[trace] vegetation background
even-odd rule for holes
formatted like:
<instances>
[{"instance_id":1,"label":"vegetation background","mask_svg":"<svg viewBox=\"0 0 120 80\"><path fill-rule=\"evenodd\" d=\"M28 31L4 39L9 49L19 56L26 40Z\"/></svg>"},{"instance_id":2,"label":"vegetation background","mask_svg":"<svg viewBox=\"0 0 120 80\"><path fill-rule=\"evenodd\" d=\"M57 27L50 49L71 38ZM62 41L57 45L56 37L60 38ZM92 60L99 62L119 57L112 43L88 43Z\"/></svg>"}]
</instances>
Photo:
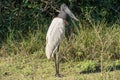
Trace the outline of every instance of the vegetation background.
<instances>
[{"instance_id":1,"label":"vegetation background","mask_svg":"<svg viewBox=\"0 0 120 80\"><path fill-rule=\"evenodd\" d=\"M51 78L50 71L55 68L51 65L53 61L47 61L45 54L45 41L46 33L51 22L53 18L57 16L59 8L62 3L66 3L72 11L81 22L77 22L70 20L69 24L66 28L66 33L64 38L60 46L60 60L63 73L69 76L64 80L92 80L95 78L95 80L115 80L113 79L119 80L120 78L118 75L120 74L119 70L120 68L120 12L120 0L1 0L0 3L0 80L9 80L13 79L20 80L50 80L57 79L52 76ZM94 75L89 74L83 77L82 78L79 73L94 73ZM101 76L97 77L100 75L95 73L96 72L100 72ZM71 78L71 75L74 73L75 74ZM69 74L70 69L73 73L70 73ZM76 75L77 74L73 72L80 72ZM42 70L41 72L41 68L45 68ZM91 79L90 76L94 76ZM107 74L104 72L109 72ZM110 72L114 70L114 72Z\"/></svg>"}]
</instances>

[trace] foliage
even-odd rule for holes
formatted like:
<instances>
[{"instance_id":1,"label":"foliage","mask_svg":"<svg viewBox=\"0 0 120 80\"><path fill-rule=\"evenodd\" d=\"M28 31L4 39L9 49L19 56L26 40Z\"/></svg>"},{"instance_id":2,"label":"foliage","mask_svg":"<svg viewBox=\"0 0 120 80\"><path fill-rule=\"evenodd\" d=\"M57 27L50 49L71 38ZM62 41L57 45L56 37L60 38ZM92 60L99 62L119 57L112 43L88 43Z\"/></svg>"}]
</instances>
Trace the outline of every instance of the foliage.
<instances>
[{"instance_id":1,"label":"foliage","mask_svg":"<svg viewBox=\"0 0 120 80\"><path fill-rule=\"evenodd\" d=\"M98 72L100 70L98 65L97 62L91 60L88 60L84 61L78 64L83 64L80 66L78 66L78 70L79 68L81 72L79 73L85 73L89 72L87 73L94 72Z\"/></svg>"},{"instance_id":2,"label":"foliage","mask_svg":"<svg viewBox=\"0 0 120 80\"><path fill-rule=\"evenodd\" d=\"M102 19L106 19L107 22L113 23L118 19L120 18L120 6L119 0L105 0L107 1L101 0L64 0L66 1L62 0L57 1L55 0L2 0L4 1L0 1L0 8L1 12L0 17L0 34L1 36L0 41L2 41L6 39L6 35L9 34L9 29L15 29L15 33L16 35L18 34L17 31L22 31L22 34L26 34L27 33L29 29L34 30L36 30L38 27L44 31L46 31L46 28L42 28L43 24L48 24L49 21L51 17L55 17L58 13L56 12L59 10L60 6L62 3L66 3L72 10L77 15L81 18L81 20L86 22L90 24L93 24L90 22L98 22L102 20Z\"/></svg>"},{"instance_id":3,"label":"foliage","mask_svg":"<svg viewBox=\"0 0 120 80\"><path fill-rule=\"evenodd\" d=\"M3 14L0 14L1 18L1 27L0 31L1 37L0 36L1 46L1 50L4 51L5 49L6 54L21 54L21 50L22 52L27 54L30 53L30 54L35 52L36 51L43 50L44 53L45 42L45 38L48 27L50 23L50 19L48 15L54 15L54 11L59 8L60 4L64 2L65 3L69 2L68 4L71 9L77 14L81 14L77 17L81 17L79 23L75 23L74 21L70 21L73 23L69 25L71 27L66 28L66 34L67 40L65 37L61 46L61 54L62 60L70 60L72 59L77 60L92 59L96 59L100 60L102 59L98 57L101 56L101 55L110 59L116 59L120 58L119 53L120 53L119 49L120 49L119 43L120 45L119 38L120 40L119 31L119 15L118 18L113 24L113 20L116 18L112 16L112 19L110 19L109 15L113 15L114 11L108 12L107 13L107 9L112 7L113 9L113 4L116 4L117 11L119 11L119 7L117 1L117 0L113 2L112 4L113 0L105 1L81 1L83 0L77 1L70 0L68 1L61 1L55 2L54 0L49 2L41 0L42 1L36 0L37 1L27 0L18 0L20 1L14 0L16 1L2 1L0 4L2 5L1 12ZM101 19L95 15L103 15L103 19L102 17ZM108 20L111 20L112 24L108 23ZM102 7L107 5L104 4L109 4L108 7ZM117 12L114 13L119 14L118 12L116 13ZM82 15L83 16L85 17L83 19ZM69 54L64 54L64 53L68 53ZM58 4L59 6L55 5ZM91 4L94 3L94 5ZM104 3L102 4L99 3ZM1 55L3 54L2 52Z\"/></svg>"},{"instance_id":4,"label":"foliage","mask_svg":"<svg viewBox=\"0 0 120 80\"><path fill-rule=\"evenodd\" d=\"M2 0L4 1L0 1L0 58L5 57L12 56L20 54L24 55L39 54L40 58L44 59L45 57L45 39L46 33L52 18L56 16L57 16L59 8L62 3L66 3L70 8L77 16L79 18L80 22L75 22L71 20L70 24L66 27L66 35L61 43L60 48L60 58L61 62L66 62L75 61L77 62L86 60L84 61L80 67L85 71L94 71L96 66L98 65L101 67L101 71L105 69L106 67L109 71L109 68L107 68L115 65L108 65L103 62L114 60L112 61L117 61L116 64L119 64L120 54L120 23L120 6L119 0L57 0L59 1L53 0ZM30 72L28 67L25 73L32 73ZM119 65L115 67L119 69ZM98 64L95 63L98 62Z\"/></svg>"},{"instance_id":5,"label":"foliage","mask_svg":"<svg viewBox=\"0 0 120 80\"><path fill-rule=\"evenodd\" d=\"M87 27L84 29L84 27L81 27L80 30L76 36L73 32L69 39L71 40L64 39L61 45L60 52L62 58L68 61L71 60L71 59L76 61L77 60L82 60L86 59L97 60L101 61L101 58L110 60L111 59L119 59L120 57L119 50L120 48L119 43L120 45L119 41L120 37L119 34L120 34L119 32L120 28L119 30L119 25L114 25L111 27L106 27L106 24L102 22L102 23L92 26L95 28L91 28Z\"/></svg>"}]
</instances>

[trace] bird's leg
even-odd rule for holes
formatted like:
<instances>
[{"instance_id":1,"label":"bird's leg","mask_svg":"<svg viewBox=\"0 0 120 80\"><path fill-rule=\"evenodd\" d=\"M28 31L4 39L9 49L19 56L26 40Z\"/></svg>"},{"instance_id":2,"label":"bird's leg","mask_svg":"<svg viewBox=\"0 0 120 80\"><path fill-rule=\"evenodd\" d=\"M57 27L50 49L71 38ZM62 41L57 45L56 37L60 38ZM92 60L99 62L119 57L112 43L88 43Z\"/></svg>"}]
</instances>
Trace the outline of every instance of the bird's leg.
<instances>
[{"instance_id":1,"label":"bird's leg","mask_svg":"<svg viewBox=\"0 0 120 80\"><path fill-rule=\"evenodd\" d=\"M56 72L55 76L57 77L61 77L61 75L59 73L59 52L57 50L55 54L54 53L55 65ZM58 48L59 50L59 47Z\"/></svg>"},{"instance_id":2,"label":"bird's leg","mask_svg":"<svg viewBox=\"0 0 120 80\"><path fill-rule=\"evenodd\" d=\"M58 53L57 51L55 55L54 53L55 62L55 66L56 72L55 76L58 77L59 77L59 64L58 57Z\"/></svg>"}]
</instances>

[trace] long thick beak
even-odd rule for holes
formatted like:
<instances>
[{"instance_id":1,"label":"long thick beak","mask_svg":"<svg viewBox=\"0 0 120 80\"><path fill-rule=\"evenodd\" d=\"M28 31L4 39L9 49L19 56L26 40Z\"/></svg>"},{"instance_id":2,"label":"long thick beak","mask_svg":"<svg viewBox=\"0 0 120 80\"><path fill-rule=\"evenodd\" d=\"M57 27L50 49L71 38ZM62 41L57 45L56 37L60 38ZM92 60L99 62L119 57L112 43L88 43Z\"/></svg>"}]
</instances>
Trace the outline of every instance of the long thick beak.
<instances>
[{"instance_id":1,"label":"long thick beak","mask_svg":"<svg viewBox=\"0 0 120 80\"><path fill-rule=\"evenodd\" d=\"M79 21L75 16L70 10L67 6L65 9L65 11L69 16L77 21Z\"/></svg>"}]
</instances>

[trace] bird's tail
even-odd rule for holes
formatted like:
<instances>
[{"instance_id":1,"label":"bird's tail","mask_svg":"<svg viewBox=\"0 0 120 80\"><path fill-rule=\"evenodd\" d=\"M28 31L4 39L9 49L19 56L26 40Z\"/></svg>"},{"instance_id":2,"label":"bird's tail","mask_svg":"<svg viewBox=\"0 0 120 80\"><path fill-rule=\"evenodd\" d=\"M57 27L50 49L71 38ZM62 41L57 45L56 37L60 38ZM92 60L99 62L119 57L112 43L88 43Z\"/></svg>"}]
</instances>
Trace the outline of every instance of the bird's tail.
<instances>
[{"instance_id":1,"label":"bird's tail","mask_svg":"<svg viewBox=\"0 0 120 80\"><path fill-rule=\"evenodd\" d=\"M45 49L46 53L47 59L50 59L52 54L52 50L50 48L48 44L46 46L46 51Z\"/></svg>"}]
</instances>

